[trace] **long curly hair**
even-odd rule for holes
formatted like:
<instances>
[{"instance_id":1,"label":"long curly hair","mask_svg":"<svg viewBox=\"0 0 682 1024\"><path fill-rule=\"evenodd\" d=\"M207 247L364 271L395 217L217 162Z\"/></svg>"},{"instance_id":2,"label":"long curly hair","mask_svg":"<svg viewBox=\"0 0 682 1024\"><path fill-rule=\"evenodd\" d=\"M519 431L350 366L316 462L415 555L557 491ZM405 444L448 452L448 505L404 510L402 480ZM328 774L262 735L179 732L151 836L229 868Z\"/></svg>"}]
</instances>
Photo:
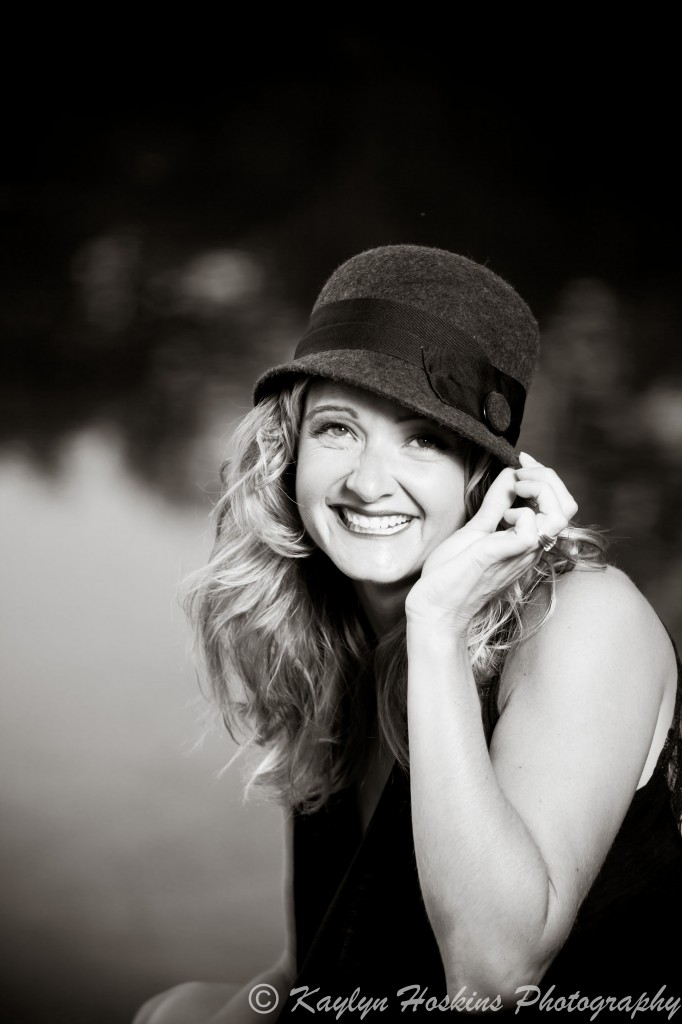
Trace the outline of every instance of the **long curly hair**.
<instances>
[{"instance_id":1,"label":"long curly hair","mask_svg":"<svg viewBox=\"0 0 682 1024\"><path fill-rule=\"evenodd\" d=\"M295 503L294 482L297 449L309 377L274 395L268 396L243 418L232 437L232 454L220 470L224 489L214 510L215 542L209 563L191 579L186 603L213 696L232 737L243 736L265 751L249 782L266 787L281 803L312 811L353 780L361 762L367 736L376 730L403 767L409 764L407 733L407 663L404 619L377 641L370 629L352 585L306 535ZM500 672L507 654L530 634L520 613L540 585L549 583L550 599L537 631L553 609L555 578L577 566L604 566L605 539L597 530L570 526L527 574L489 602L471 622L468 643L474 678L479 685ZM476 444L467 441L465 453L465 508L468 519L475 513L502 464Z\"/></svg>"}]
</instances>

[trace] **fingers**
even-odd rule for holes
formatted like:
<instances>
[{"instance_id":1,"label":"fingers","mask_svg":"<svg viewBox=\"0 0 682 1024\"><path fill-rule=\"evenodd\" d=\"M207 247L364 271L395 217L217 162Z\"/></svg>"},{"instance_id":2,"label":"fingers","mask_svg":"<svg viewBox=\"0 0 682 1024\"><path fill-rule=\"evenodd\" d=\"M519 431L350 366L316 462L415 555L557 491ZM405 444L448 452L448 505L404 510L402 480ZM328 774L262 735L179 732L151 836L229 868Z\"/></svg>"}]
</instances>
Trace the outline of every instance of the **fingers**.
<instances>
[{"instance_id":1,"label":"fingers","mask_svg":"<svg viewBox=\"0 0 682 1024\"><path fill-rule=\"evenodd\" d=\"M548 538L554 538L564 530L578 509L577 503L555 471L543 466L524 452L520 457L521 467L516 473L515 491L517 496L530 502L535 512L535 527L540 543L544 548ZM512 510L504 516L505 520L516 528L519 518L513 514L516 510Z\"/></svg>"},{"instance_id":2,"label":"fingers","mask_svg":"<svg viewBox=\"0 0 682 1024\"><path fill-rule=\"evenodd\" d=\"M525 453L520 453L521 468L515 472L518 481L529 481L545 482L552 487L565 515L570 519L576 514L578 507L574 499L559 476L554 470L544 466Z\"/></svg>"},{"instance_id":3,"label":"fingers","mask_svg":"<svg viewBox=\"0 0 682 1024\"><path fill-rule=\"evenodd\" d=\"M532 560L538 555L538 531L537 516L532 509L526 507L508 510L503 518L512 525L511 529L496 532L492 537L495 553L500 558L506 558L517 557L528 552Z\"/></svg>"},{"instance_id":4,"label":"fingers","mask_svg":"<svg viewBox=\"0 0 682 1024\"><path fill-rule=\"evenodd\" d=\"M519 469L506 468L495 479L484 496L479 510L467 523L444 540L427 558L419 581L410 592L410 614L419 613L419 605L430 616L435 608L438 614L457 614L461 620L462 608L476 611L493 596L503 592L538 564L545 551L550 550L555 537L564 530L577 509L576 503L557 474L527 456L521 456ZM518 508L520 497L527 503ZM499 529L502 522L509 528Z\"/></svg>"},{"instance_id":5,"label":"fingers","mask_svg":"<svg viewBox=\"0 0 682 1024\"><path fill-rule=\"evenodd\" d=\"M577 504L563 482L555 471L544 466L526 453L521 453L519 460L522 467L516 470L509 468L502 471L492 483L483 500L479 510L467 524L475 529L494 534L502 521L512 528L504 533L511 534L504 542L496 541L497 550L503 558L518 555L524 548L536 551L563 531L577 511ZM528 503L529 507L515 508L514 504L519 497ZM510 548L509 552L502 553L499 544Z\"/></svg>"},{"instance_id":6,"label":"fingers","mask_svg":"<svg viewBox=\"0 0 682 1024\"><path fill-rule=\"evenodd\" d=\"M554 515L554 513L567 521L574 516L578 506L567 491L568 497L558 493L553 484L547 479L521 479L516 482L515 489L517 496L535 503L537 511L546 515Z\"/></svg>"},{"instance_id":7,"label":"fingers","mask_svg":"<svg viewBox=\"0 0 682 1024\"><path fill-rule=\"evenodd\" d=\"M516 499L517 495L515 488L516 482L516 472L510 468L506 468L498 474L483 498L480 509L470 520L470 525L487 532L492 532L496 529L504 515Z\"/></svg>"}]
</instances>

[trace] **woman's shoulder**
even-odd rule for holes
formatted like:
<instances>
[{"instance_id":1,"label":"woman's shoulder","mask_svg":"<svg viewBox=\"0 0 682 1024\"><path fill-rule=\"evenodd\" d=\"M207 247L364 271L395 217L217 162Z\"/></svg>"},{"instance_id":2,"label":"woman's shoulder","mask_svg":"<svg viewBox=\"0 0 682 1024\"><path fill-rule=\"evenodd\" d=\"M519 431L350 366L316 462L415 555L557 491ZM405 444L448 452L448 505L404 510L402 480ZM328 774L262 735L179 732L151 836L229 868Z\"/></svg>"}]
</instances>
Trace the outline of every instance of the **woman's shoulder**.
<instances>
[{"instance_id":1,"label":"woman's shoulder","mask_svg":"<svg viewBox=\"0 0 682 1024\"><path fill-rule=\"evenodd\" d=\"M621 597L640 605L652 607L633 581L624 571L612 564L607 563L603 565L594 565L580 566L557 577L555 586L557 594L580 595L587 597L595 596L601 598L610 595Z\"/></svg>"},{"instance_id":2,"label":"woman's shoulder","mask_svg":"<svg viewBox=\"0 0 682 1024\"><path fill-rule=\"evenodd\" d=\"M623 795L647 783L658 762L679 713L679 667L671 638L649 602L625 573L612 566L601 570L576 570L556 581L553 607L546 620L548 594L534 602L529 635L508 658L500 682L498 700L499 718L495 733L499 745L516 755L538 736L539 749L551 752L543 770L548 770L555 753L568 743L585 771L605 780L616 770L623 773Z\"/></svg>"},{"instance_id":3,"label":"woman's shoulder","mask_svg":"<svg viewBox=\"0 0 682 1024\"><path fill-rule=\"evenodd\" d=\"M644 687L652 698L660 700L665 689L671 686L677 674L675 651L666 629L650 603L626 573L611 564L600 568L578 568L559 577L555 582L553 597L548 585L540 589L525 611L523 621L526 637L507 661L499 696L503 702L523 678L551 675L565 680L572 666L578 671L603 669L603 676L618 676L613 685L632 692L633 696Z\"/></svg>"},{"instance_id":4,"label":"woman's shoulder","mask_svg":"<svg viewBox=\"0 0 682 1024\"><path fill-rule=\"evenodd\" d=\"M581 634L587 641L596 642L598 647L617 638L629 646L636 644L648 649L654 658L672 650L672 644L665 627L649 601L625 572L613 565L608 564L602 567L577 568L558 577L554 585L554 608L537 632L538 642L552 645L560 636L566 641L568 632L581 626ZM534 617L548 607L549 595L545 592L535 604L531 613Z\"/></svg>"}]
</instances>

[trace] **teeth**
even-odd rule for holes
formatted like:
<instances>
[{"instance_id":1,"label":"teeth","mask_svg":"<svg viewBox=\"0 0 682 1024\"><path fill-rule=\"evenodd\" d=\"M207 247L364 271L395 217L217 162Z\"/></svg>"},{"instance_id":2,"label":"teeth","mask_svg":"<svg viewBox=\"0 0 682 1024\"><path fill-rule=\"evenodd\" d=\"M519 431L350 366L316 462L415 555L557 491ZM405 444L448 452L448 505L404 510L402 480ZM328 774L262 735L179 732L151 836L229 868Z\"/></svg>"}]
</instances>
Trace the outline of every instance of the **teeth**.
<instances>
[{"instance_id":1,"label":"teeth","mask_svg":"<svg viewBox=\"0 0 682 1024\"><path fill-rule=\"evenodd\" d=\"M342 507L341 512L343 520L352 531L361 532L383 533L392 532L409 522L412 517L407 515L365 516Z\"/></svg>"}]
</instances>

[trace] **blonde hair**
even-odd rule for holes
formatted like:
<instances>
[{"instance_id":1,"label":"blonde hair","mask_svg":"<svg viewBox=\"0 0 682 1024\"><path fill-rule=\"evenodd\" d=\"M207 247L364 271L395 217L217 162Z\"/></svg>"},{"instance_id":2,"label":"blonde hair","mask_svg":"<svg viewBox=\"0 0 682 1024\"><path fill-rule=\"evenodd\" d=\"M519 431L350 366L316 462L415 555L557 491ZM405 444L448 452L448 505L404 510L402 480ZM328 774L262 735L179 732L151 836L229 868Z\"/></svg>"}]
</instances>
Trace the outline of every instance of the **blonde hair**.
<instances>
[{"instance_id":1,"label":"blonde hair","mask_svg":"<svg viewBox=\"0 0 682 1024\"><path fill-rule=\"evenodd\" d=\"M250 780L267 788L284 803L311 811L321 806L329 796L351 782L363 755L366 738L376 724L384 742L403 766L408 764L406 705L407 666L404 619L377 642L372 635L352 585L304 533L294 495L296 452L309 379L302 379L278 394L264 398L240 423L233 437L233 455L222 467L223 492L215 508L216 538L210 561L192 580L187 602L212 692L232 737L245 725L251 742L268 750ZM474 677L479 685L501 671L506 655L530 634L520 612L541 585L549 582L551 596L538 629L553 609L555 578L577 566L604 565L604 539L596 530L571 527L525 576L495 598L472 620L468 641ZM501 467L494 457L471 442L466 445L465 506L468 518L476 512L489 485Z\"/></svg>"}]
</instances>

